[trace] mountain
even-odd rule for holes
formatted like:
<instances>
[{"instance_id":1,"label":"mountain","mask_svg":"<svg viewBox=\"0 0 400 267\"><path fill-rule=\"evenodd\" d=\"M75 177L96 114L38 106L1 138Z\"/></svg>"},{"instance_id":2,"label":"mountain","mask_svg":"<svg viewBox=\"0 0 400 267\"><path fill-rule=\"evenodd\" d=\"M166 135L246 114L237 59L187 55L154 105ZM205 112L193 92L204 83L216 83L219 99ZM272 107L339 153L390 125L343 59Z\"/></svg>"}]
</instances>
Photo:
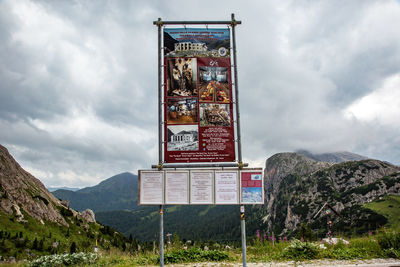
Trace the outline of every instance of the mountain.
<instances>
[{"instance_id":1,"label":"mountain","mask_svg":"<svg viewBox=\"0 0 400 267\"><path fill-rule=\"evenodd\" d=\"M77 251L92 251L97 239L99 247L104 249L113 247L121 249L128 239L108 226L103 226L95 222L94 213L89 210L80 213L70 208L51 194L40 181L22 168L9 153L5 147L0 145L0 250L1 260L20 260L28 258L32 259L39 255L61 253Z\"/></svg>"},{"instance_id":2,"label":"mountain","mask_svg":"<svg viewBox=\"0 0 400 267\"><path fill-rule=\"evenodd\" d=\"M49 192L53 192L57 190L63 190L76 191L80 189L80 188L63 187L47 187L47 188Z\"/></svg>"},{"instance_id":3,"label":"mountain","mask_svg":"<svg viewBox=\"0 0 400 267\"><path fill-rule=\"evenodd\" d=\"M103 211L122 210L128 209L129 210L133 210L137 208L137 175L126 172L111 177L92 187L87 187L74 192L69 190L57 190L52 192L54 196L60 199L69 201L72 208L78 210L84 210L89 208L95 212Z\"/></svg>"},{"instance_id":4,"label":"mountain","mask_svg":"<svg viewBox=\"0 0 400 267\"><path fill-rule=\"evenodd\" d=\"M379 227L387 222L387 218L380 214L364 207L366 203L389 194L400 194L400 168L385 162L371 159L338 163L316 161L307 156L295 153L278 153L267 160L264 174L265 182L265 205L257 209L262 216L266 231L273 231L278 234L283 233L289 233L295 231L302 223L307 224L316 231L323 229L326 233L326 222L330 219L333 223L333 230L348 231L366 232L370 229ZM317 213L326 204L341 215Z\"/></svg>"},{"instance_id":5,"label":"mountain","mask_svg":"<svg viewBox=\"0 0 400 267\"><path fill-rule=\"evenodd\" d=\"M67 223L64 217L60 214L59 210L62 206L60 201L53 196L44 186L40 181L24 170L20 166L9 153L5 147L0 146L0 201L0 207L2 211L10 215L15 214L17 221L24 221L24 212L28 215L39 221L49 221L66 226Z\"/></svg>"},{"instance_id":6,"label":"mountain","mask_svg":"<svg viewBox=\"0 0 400 267\"><path fill-rule=\"evenodd\" d=\"M267 159L264 173L265 205L246 205L246 231L249 237L258 230L276 234L295 235L298 228L303 224L313 229L315 234L323 236L327 233L327 220L333 221L332 230L339 231L344 234L364 233L387 224L391 217L390 213L383 214L379 209L370 208L367 204L372 203L387 195L400 193L400 168L385 162L369 159L349 152L327 153L317 155L304 151L300 153L278 153ZM185 239L192 239L227 241L240 241L240 217L239 206L166 206L164 214L164 233L174 233ZM132 235L141 240L153 240L157 238L159 224L158 207L154 206L140 206L132 205L124 210L97 208L96 217L102 223L116 228L127 236ZM116 182L111 186L103 190L102 194L113 195L117 192L113 187L118 187L119 179L112 179ZM316 217L317 212L325 205L336 211L340 216L335 216L333 212L326 214L327 208ZM132 190L129 196L133 199L137 200L137 184ZM96 209L89 201L85 207ZM118 208L118 194L114 200ZM81 189L82 193L93 189ZM122 197L128 199L128 194Z\"/></svg>"},{"instance_id":7,"label":"mountain","mask_svg":"<svg viewBox=\"0 0 400 267\"><path fill-rule=\"evenodd\" d=\"M368 159L369 158L353 153L344 151L342 152L324 153L318 154L314 154L306 150L300 150L296 152L296 153L307 157L316 161L338 163L349 161L356 161Z\"/></svg>"}]
</instances>

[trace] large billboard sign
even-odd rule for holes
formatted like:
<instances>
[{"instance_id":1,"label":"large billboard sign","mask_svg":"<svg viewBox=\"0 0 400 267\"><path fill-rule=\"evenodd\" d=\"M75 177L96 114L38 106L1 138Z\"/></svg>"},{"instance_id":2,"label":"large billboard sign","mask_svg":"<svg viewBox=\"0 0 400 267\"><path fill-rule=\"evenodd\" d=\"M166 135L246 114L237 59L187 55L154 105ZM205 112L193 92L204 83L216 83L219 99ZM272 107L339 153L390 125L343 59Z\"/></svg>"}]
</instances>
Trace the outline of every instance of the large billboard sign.
<instances>
[{"instance_id":1,"label":"large billboard sign","mask_svg":"<svg viewBox=\"0 0 400 267\"><path fill-rule=\"evenodd\" d=\"M164 162L169 163L215 162L235 162L235 147L232 86L230 52L230 29L165 28L164 33L164 119Z\"/></svg>"},{"instance_id":2,"label":"large billboard sign","mask_svg":"<svg viewBox=\"0 0 400 267\"><path fill-rule=\"evenodd\" d=\"M180 170L163 170L159 171L151 170L139 170L139 205L213 205L256 204L264 204L263 174L261 169L247 169L243 170L231 169L222 170L204 169L184 169Z\"/></svg>"}]
</instances>

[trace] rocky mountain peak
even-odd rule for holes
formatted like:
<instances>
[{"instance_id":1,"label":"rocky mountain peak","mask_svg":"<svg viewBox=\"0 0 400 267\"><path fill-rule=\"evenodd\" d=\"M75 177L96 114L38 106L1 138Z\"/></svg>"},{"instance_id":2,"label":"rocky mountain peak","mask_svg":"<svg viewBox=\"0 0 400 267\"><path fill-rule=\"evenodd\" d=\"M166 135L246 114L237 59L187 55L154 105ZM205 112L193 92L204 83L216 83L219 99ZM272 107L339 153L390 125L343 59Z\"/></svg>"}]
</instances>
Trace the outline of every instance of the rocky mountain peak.
<instances>
[{"instance_id":1,"label":"rocky mountain peak","mask_svg":"<svg viewBox=\"0 0 400 267\"><path fill-rule=\"evenodd\" d=\"M306 156L300 154L294 153L278 153L267 159L264 173L264 177L266 202L269 207L273 206L274 200L274 196L278 193L283 178L292 173L296 173L302 175L314 172L321 169L329 167L333 165L333 163L323 162L318 162Z\"/></svg>"},{"instance_id":2,"label":"rocky mountain peak","mask_svg":"<svg viewBox=\"0 0 400 267\"><path fill-rule=\"evenodd\" d=\"M400 167L378 160L366 159L349 161L350 158L364 158L348 152L332 156L328 153L322 155L334 162L323 162L320 158L313 159L311 155L307 155L296 153L278 153L267 159L265 169L265 191L264 222L268 225L268 229L274 229L279 232L296 230L300 223L314 223L314 214L324 203L328 203L339 212L343 211L348 216L342 219L341 224L350 224L362 217L352 218L354 207L361 207L362 205L386 194L400 194ZM367 220L369 215L362 219ZM336 160L341 162L335 164Z\"/></svg>"},{"instance_id":3,"label":"rocky mountain peak","mask_svg":"<svg viewBox=\"0 0 400 267\"><path fill-rule=\"evenodd\" d=\"M309 152L311 151L304 150L300 150L295 153L303 155L307 157L316 161L328 162L335 163L339 163L349 161L356 161L369 159L367 157L353 153L345 151L334 152L328 153L320 153L320 154Z\"/></svg>"},{"instance_id":4,"label":"rocky mountain peak","mask_svg":"<svg viewBox=\"0 0 400 267\"><path fill-rule=\"evenodd\" d=\"M23 169L21 167L9 153L5 147L0 145L0 208L5 212L9 214L14 214L18 220L23 221L24 212L28 214L32 217L41 222L49 221L58 223L62 225L67 225L66 221L60 213L57 207L61 207L60 201L51 194L39 180Z\"/></svg>"}]
</instances>

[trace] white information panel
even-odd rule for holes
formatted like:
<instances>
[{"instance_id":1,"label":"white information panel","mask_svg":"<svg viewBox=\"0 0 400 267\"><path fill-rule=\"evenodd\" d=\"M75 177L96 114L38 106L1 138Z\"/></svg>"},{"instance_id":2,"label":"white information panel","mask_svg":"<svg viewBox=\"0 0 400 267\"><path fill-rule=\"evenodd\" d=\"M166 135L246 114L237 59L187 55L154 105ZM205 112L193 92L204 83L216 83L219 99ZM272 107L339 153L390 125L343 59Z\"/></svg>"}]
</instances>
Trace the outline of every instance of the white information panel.
<instances>
[{"instance_id":1,"label":"white information panel","mask_svg":"<svg viewBox=\"0 0 400 267\"><path fill-rule=\"evenodd\" d=\"M189 171L165 171L165 204L189 204Z\"/></svg>"},{"instance_id":2,"label":"white information panel","mask_svg":"<svg viewBox=\"0 0 400 267\"><path fill-rule=\"evenodd\" d=\"M239 185L238 180L238 171L215 171L215 204L239 204L239 194L238 189Z\"/></svg>"},{"instance_id":3,"label":"white information panel","mask_svg":"<svg viewBox=\"0 0 400 267\"><path fill-rule=\"evenodd\" d=\"M163 182L164 172L154 171L139 171L139 182L140 186L139 197L139 204L144 205L148 205L163 204L164 195L163 194L163 189L164 185Z\"/></svg>"},{"instance_id":4,"label":"white information panel","mask_svg":"<svg viewBox=\"0 0 400 267\"><path fill-rule=\"evenodd\" d=\"M190 173L190 204L214 204L214 170L191 170Z\"/></svg>"}]
</instances>

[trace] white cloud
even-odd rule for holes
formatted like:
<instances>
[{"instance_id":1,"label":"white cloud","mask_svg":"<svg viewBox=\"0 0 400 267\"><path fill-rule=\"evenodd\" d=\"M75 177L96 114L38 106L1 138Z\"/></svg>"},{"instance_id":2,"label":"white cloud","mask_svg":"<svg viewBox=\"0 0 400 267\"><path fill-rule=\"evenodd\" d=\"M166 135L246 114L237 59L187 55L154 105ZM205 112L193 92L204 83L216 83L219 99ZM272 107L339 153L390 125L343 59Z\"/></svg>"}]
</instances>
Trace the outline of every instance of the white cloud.
<instances>
[{"instance_id":1,"label":"white cloud","mask_svg":"<svg viewBox=\"0 0 400 267\"><path fill-rule=\"evenodd\" d=\"M400 73L385 79L381 87L369 94L357 100L344 110L347 119L356 119L363 122L374 123L380 126L384 125L400 129Z\"/></svg>"}]
</instances>

